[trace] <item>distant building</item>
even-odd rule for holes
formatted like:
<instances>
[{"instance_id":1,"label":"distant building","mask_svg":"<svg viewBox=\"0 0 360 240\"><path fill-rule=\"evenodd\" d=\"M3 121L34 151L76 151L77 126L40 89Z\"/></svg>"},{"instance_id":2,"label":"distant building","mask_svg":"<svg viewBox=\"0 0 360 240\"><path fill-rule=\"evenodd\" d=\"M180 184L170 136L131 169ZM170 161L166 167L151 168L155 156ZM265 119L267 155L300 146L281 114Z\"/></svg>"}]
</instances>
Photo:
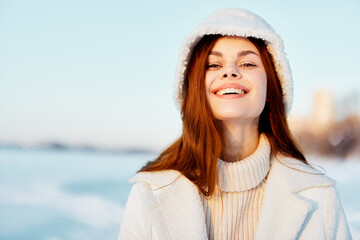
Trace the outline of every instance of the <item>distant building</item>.
<instances>
[{"instance_id":1,"label":"distant building","mask_svg":"<svg viewBox=\"0 0 360 240\"><path fill-rule=\"evenodd\" d=\"M312 115L311 120L312 130L315 132L320 132L325 130L329 128L330 125L334 123L335 111L335 105L334 96L331 90L320 90L315 92L314 97L314 102Z\"/></svg>"}]
</instances>

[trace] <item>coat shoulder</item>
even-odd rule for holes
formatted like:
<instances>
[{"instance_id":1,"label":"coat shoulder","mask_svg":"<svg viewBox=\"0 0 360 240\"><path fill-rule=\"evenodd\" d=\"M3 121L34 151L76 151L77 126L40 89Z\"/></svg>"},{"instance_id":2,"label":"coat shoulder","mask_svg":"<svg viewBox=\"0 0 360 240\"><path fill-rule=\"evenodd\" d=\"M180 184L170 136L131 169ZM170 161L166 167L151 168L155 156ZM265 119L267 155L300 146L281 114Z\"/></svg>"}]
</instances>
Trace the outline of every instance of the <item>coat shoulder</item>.
<instances>
[{"instance_id":1,"label":"coat shoulder","mask_svg":"<svg viewBox=\"0 0 360 240\"><path fill-rule=\"evenodd\" d=\"M152 190L156 190L156 189L165 187L170 185L180 178L185 178L179 171L175 170L161 170L163 171L144 172L140 172L135 175L131 178L130 177L129 183L138 183L147 187L151 189Z\"/></svg>"},{"instance_id":2,"label":"coat shoulder","mask_svg":"<svg viewBox=\"0 0 360 240\"><path fill-rule=\"evenodd\" d=\"M311 164L307 164L299 160L293 158L285 157L274 157L271 162L271 169L276 172L279 177L281 177L284 182L286 182L291 192L294 193L302 191L307 189L319 187L325 187L334 186L336 183L336 181L325 175L324 171L318 169L320 167L316 167Z\"/></svg>"}]
</instances>

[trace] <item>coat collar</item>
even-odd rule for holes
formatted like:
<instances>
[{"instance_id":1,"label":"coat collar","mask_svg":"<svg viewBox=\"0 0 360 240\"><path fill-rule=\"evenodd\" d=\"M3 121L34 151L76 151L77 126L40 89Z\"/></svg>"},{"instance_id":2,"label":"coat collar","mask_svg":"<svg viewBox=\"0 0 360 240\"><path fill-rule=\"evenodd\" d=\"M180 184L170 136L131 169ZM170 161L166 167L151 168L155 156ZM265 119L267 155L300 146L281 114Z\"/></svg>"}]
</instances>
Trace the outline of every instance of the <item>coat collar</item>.
<instances>
[{"instance_id":1,"label":"coat collar","mask_svg":"<svg viewBox=\"0 0 360 240\"><path fill-rule=\"evenodd\" d=\"M255 236L255 240L266 239L295 239L313 208L310 201L302 197L299 193L304 190L316 187L323 187L335 184L333 180L323 175L313 168L297 160L289 158L279 157L276 159L272 156L270 171L266 184L262 206ZM177 171L173 170L168 170L159 172L143 172L136 175L129 182L138 182L145 188L143 196L148 199L144 201L146 213L147 212L160 239L207 239L207 235L204 212L199 191L195 185Z\"/></svg>"}]
</instances>

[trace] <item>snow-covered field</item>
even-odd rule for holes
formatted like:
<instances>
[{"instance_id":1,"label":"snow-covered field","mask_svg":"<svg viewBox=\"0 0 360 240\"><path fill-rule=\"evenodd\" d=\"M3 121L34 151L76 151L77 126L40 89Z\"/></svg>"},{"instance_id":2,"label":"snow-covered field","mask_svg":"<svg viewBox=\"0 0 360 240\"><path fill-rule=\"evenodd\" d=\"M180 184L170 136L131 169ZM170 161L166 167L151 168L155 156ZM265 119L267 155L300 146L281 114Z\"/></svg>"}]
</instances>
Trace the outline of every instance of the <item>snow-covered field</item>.
<instances>
[{"instance_id":1,"label":"snow-covered field","mask_svg":"<svg viewBox=\"0 0 360 240\"><path fill-rule=\"evenodd\" d=\"M12 240L29 239L59 240L96 239L116 239L127 196L131 186L127 183L127 179L137 171L145 162L154 158L154 154L119 154L51 151L19 150L12 150L0 149L0 239ZM309 158L326 169L328 175L338 181L338 188L340 195L354 239L360 239L360 159L343 162L335 161L325 161L319 158Z\"/></svg>"}]
</instances>

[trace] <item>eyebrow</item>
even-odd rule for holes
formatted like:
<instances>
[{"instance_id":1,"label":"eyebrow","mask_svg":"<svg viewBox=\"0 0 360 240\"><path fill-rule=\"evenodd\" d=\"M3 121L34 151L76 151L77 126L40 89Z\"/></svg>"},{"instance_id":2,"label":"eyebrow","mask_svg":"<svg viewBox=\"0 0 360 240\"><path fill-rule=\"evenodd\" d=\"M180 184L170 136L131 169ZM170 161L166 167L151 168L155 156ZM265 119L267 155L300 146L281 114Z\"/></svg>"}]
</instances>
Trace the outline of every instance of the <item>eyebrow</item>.
<instances>
[{"instance_id":1,"label":"eyebrow","mask_svg":"<svg viewBox=\"0 0 360 240\"><path fill-rule=\"evenodd\" d=\"M237 57L243 57L250 54L254 54L258 56L259 56L258 54L253 51L249 50L244 50L246 51L241 51L237 53ZM213 52L210 52L209 56L211 55L220 56L218 57L223 57L223 54L221 52L215 51L211 51Z\"/></svg>"}]
</instances>

